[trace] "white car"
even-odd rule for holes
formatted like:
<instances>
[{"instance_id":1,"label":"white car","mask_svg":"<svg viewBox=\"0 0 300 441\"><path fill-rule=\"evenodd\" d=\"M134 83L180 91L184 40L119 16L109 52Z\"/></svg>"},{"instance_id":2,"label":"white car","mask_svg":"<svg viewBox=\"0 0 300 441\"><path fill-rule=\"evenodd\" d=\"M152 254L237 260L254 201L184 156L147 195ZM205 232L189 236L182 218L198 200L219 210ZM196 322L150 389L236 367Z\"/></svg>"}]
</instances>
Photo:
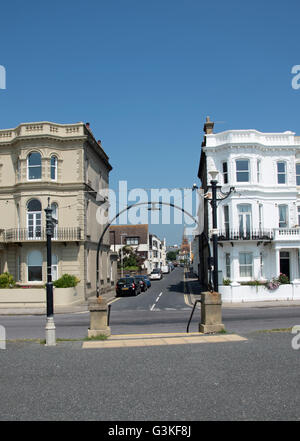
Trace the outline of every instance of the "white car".
<instances>
[{"instance_id":1,"label":"white car","mask_svg":"<svg viewBox=\"0 0 300 441\"><path fill-rule=\"evenodd\" d=\"M164 273L165 274L170 272L170 269L168 265L164 265L166 266L162 266L161 269L162 273Z\"/></svg>"},{"instance_id":2,"label":"white car","mask_svg":"<svg viewBox=\"0 0 300 441\"><path fill-rule=\"evenodd\" d=\"M150 274L150 280L161 280L162 278L162 274L160 269L157 268L153 270Z\"/></svg>"}]
</instances>

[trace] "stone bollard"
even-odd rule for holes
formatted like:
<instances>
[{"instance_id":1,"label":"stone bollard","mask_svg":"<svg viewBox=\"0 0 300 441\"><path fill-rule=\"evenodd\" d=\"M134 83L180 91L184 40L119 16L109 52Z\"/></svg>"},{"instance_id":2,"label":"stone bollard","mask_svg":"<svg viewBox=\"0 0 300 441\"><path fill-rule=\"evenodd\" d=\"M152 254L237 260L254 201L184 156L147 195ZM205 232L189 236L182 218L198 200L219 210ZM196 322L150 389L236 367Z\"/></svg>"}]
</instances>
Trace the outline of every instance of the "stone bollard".
<instances>
[{"instance_id":1,"label":"stone bollard","mask_svg":"<svg viewBox=\"0 0 300 441\"><path fill-rule=\"evenodd\" d=\"M203 333L207 333L220 332L226 329L222 323L222 307L221 294L216 292L202 292L201 295L201 322L199 325L199 332Z\"/></svg>"},{"instance_id":2,"label":"stone bollard","mask_svg":"<svg viewBox=\"0 0 300 441\"><path fill-rule=\"evenodd\" d=\"M88 330L88 337L96 337L100 335L110 336L111 332L110 328L107 324L108 314L108 310L107 301L100 297L98 298L93 298L89 299L88 305L90 313L90 327Z\"/></svg>"}]
</instances>

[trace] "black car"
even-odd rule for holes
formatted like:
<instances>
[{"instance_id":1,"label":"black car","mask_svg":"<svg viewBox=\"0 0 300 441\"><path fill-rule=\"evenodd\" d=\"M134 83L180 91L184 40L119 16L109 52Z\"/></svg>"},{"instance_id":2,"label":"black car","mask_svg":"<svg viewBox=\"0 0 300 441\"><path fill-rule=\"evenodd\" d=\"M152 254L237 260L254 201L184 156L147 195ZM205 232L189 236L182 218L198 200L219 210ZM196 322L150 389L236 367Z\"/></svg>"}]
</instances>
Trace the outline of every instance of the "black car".
<instances>
[{"instance_id":1,"label":"black car","mask_svg":"<svg viewBox=\"0 0 300 441\"><path fill-rule=\"evenodd\" d=\"M148 287L147 283L145 279L145 276L141 275L136 276L134 277L139 280L141 287L142 292L145 292L146 291Z\"/></svg>"},{"instance_id":2,"label":"black car","mask_svg":"<svg viewBox=\"0 0 300 441\"><path fill-rule=\"evenodd\" d=\"M116 296L134 295L135 296L141 293L141 287L139 279L138 279L134 277L127 277L119 279L116 285Z\"/></svg>"}]
</instances>

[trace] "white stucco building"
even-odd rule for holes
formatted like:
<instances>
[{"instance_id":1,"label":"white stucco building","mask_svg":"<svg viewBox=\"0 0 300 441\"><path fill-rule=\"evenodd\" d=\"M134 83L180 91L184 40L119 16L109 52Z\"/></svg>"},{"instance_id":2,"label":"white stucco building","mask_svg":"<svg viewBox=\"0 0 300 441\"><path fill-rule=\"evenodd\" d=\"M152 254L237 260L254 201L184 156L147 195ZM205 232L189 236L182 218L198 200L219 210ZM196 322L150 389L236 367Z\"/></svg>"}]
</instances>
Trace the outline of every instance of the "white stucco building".
<instances>
[{"instance_id":1,"label":"white stucco building","mask_svg":"<svg viewBox=\"0 0 300 441\"><path fill-rule=\"evenodd\" d=\"M205 133L198 175L205 191L211 180L209 172L215 170L219 171L217 179L225 194L231 187L235 187L235 192L226 199L218 203L217 213L218 219L218 238L219 270L223 279L239 282L253 280L269 280L284 272L292 282L300 278L299 252L300 248L300 137L289 131L281 133L262 133L256 130L231 130L214 134L212 122L208 119L204 127ZM206 230L209 237L212 226L212 210L208 203L206 209Z\"/></svg>"}]
</instances>

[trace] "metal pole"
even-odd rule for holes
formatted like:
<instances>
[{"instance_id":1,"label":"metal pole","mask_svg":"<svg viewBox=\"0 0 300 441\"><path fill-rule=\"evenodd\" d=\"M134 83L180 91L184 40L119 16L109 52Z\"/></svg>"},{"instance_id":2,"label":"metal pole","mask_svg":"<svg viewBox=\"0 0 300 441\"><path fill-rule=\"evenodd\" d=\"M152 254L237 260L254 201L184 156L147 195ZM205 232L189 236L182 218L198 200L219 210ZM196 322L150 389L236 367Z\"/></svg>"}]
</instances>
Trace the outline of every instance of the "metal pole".
<instances>
[{"instance_id":1,"label":"metal pole","mask_svg":"<svg viewBox=\"0 0 300 441\"><path fill-rule=\"evenodd\" d=\"M213 231L212 237L213 241L213 256L214 262L213 279L214 291L218 293L218 244L217 223L217 183L216 179L211 181L212 189L212 209Z\"/></svg>"},{"instance_id":2,"label":"metal pole","mask_svg":"<svg viewBox=\"0 0 300 441\"><path fill-rule=\"evenodd\" d=\"M46 224L47 246L47 279L46 288L47 310L47 317L45 331L46 329L46 346L56 346L55 327L54 320L53 295L52 272L52 261L51 240L53 232L52 210L50 206L50 198L48 198L48 207L44 210L46 214Z\"/></svg>"}]
</instances>

